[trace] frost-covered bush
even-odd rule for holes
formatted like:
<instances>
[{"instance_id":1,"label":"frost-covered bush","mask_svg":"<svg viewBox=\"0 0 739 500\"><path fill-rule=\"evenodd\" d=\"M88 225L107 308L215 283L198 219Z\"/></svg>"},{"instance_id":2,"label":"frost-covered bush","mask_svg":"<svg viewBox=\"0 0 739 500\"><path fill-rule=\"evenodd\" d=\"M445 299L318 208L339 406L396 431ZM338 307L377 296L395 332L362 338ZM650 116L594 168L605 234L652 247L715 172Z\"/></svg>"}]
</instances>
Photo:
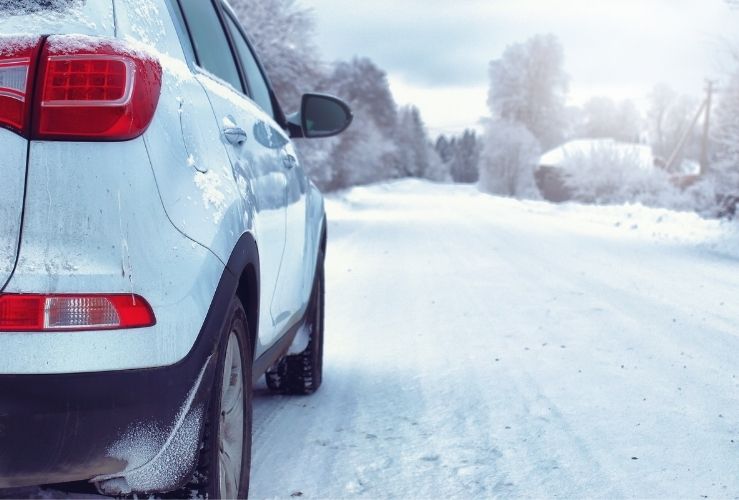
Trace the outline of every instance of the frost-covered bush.
<instances>
[{"instance_id":1,"label":"frost-covered bush","mask_svg":"<svg viewBox=\"0 0 739 500\"><path fill-rule=\"evenodd\" d=\"M685 190L685 197L691 209L706 217L736 217L739 201L739 169L720 161L712 165L705 176Z\"/></svg>"},{"instance_id":2,"label":"frost-covered bush","mask_svg":"<svg viewBox=\"0 0 739 500\"><path fill-rule=\"evenodd\" d=\"M637 145L631 146L613 142L600 142L589 148L567 152L561 165L563 181L573 200L585 203L606 204L640 203L645 205L672 208L687 208L686 199L665 171L645 161L644 156Z\"/></svg>"},{"instance_id":3,"label":"frost-covered bush","mask_svg":"<svg viewBox=\"0 0 739 500\"><path fill-rule=\"evenodd\" d=\"M361 106L355 110L355 116L353 126L348 129L340 136L334 139L334 143L327 155L324 167L330 168L330 180L326 186L329 190L343 189L352 186L373 183L393 177L387 171L387 157L395 152L395 144L387 140L383 133L369 113L365 112Z\"/></svg>"},{"instance_id":4,"label":"frost-covered bush","mask_svg":"<svg viewBox=\"0 0 739 500\"><path fill-rule=\"evenodd\" d=\"M524 125L519 123L503 120L499 120L488 124L479 166L479 189L485 192L509 196L528 197L536 197L538 193L536 187L533 173L540 155L539 143Z\"/></svg>"}]
</instances>

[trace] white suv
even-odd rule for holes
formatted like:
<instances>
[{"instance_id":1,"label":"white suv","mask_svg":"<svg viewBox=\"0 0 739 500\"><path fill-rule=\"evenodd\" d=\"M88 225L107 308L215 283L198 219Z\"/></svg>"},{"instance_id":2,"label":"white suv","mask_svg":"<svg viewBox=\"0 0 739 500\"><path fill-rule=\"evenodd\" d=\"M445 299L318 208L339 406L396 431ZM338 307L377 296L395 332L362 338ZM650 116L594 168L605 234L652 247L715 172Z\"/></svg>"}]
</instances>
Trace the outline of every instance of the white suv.
<instances>
[{"instance_id":1,"label":"white suv","mask_svg":"<svg viewBox=\"0 0 739 500\"><path fill-rule=\"evenodd\" d=\"M321 383L323 332L323 263L326 241L326 225L322 197L299 163L290 138L326 137L342 132L353 119L347 106L334 97L307 93L298 112L285 117L237 18L224 0L11 0L0 3L0 378L0 488L90 480L104 494L167 492L184 488L212 497L246 497L249 482L252 383L265 372L270 388L291 393L312 393Z\"/></svg>"}]
</instances>

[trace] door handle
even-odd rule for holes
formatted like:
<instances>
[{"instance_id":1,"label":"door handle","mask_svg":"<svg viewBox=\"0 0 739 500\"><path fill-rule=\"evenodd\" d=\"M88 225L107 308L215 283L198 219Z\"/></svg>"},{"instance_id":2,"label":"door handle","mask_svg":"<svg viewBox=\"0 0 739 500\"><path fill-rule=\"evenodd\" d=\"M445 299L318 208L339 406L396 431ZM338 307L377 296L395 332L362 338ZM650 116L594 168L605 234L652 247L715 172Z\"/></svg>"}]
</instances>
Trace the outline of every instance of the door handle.
<instances>
[{"instance_id":1,"label":"door handle","mask_svg":"<svg viewBox=\"0 0 739 500\"><path fill-rule=\"evenodd\" d=\"M293 155L284 151L283 151L282 155L283 163L284 167L288 169L292 169L297 166L298 162L297 158Z\"/></svg>"},{"instance_id":2,"label":"door handle","mask_svg":"<svg viewBox=\"0 0 739 500\"><path fill-rule=\"evenodd\" d=\"M237 126L225 126L223 129L223 133L226 141L232 145L237 146L241 145L247 141L247 133L241 128Z\"/></svg>"}]
</instances>

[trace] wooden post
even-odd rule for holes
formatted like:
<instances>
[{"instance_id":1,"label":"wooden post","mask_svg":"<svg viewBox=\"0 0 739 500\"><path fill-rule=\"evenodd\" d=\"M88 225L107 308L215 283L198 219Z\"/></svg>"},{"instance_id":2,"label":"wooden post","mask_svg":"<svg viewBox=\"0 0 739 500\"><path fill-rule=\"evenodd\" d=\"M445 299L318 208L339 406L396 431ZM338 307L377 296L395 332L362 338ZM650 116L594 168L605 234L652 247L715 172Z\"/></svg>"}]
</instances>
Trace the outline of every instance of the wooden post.
<instances>
[{"instance_id":1,"label":"wooden post","mask_svg":"<svg viewBox=\"0 0 739 500\"><path fill-rule=\"evenodd\" d=\"M704 101L695 115L689 126L684 131L678 143L674 149L668 160L665 168L669 172L673 171L673 170L676 165L680 155L688 139L705 108L707 103L708 102Z\"/></svg>"}]
</instances>

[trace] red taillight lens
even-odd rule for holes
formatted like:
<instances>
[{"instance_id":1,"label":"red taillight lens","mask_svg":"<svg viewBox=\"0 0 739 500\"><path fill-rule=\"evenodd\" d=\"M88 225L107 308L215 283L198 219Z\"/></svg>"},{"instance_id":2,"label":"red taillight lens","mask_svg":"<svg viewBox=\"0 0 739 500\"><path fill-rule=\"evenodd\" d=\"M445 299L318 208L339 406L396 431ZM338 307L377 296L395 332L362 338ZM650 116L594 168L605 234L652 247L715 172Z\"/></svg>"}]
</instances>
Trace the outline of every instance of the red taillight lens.
<instances>
[{"instance_id":1,"label":"red taillight lens","mask_svg":"<svg viewBox=\"0 0 739 500\"><path fill-rule=\"evenodd\" d=\"M105 56L91 56L57 56L49 57L47 61L47 71L42 100L42 105L47 107L72 105L87 106L99 105L112 106L125 104L130 100L135 67L132 61L123 57Z\"/></svg>"},{"instance_id":2,"label":"red taillight lens","mask_svg":"<svg viewBox=\"0 0 739 500\"><path fill-rule=\"evenodd\" d=\"M124 329L154 326L156 322L152 309L145 299L137 295L35 295L0 295L0 331L11 332L70 331Z\"/></svg>"},{"instance_id":3,"label":"red taillight lens","mask_svg":"<svg viewBox=\"0 0 739 500\"><path fill-rule=\"evenodd\" d=\"M0 126L7 128L28 137L29 118L32 101L33 77L40 40L36 38L18 37L0 37Z\"/></svg>"},{"instance_id":4,"label":"red taillight lens","mask_svg":"<svg viewBox=\"0 0 739 500\"><path fill-rule=\"evenodd\" d=\"M43 323L44 301L43 297L33 296L0 296L0 329L8 331L26 331L43 329Z\"/></svg>"},{"instance_id":5,"label":"red taillight lens","mask_svg":"<svg viewBox=\"0 0 739 500\"><path fill-rule=\"evenodd\" d=\"M127 140L140 136L150 124L157 106L161 90L162 68L157 60L144 54L132 52L119 42L72 36L53 36L48 38L41 54L38 96L34 116L33 138L49 140Z\"/></svg>"},{"instance_id":6,"label":"red taillight lens","mask_svg":"<svg viewBox=\"0 0 739 500\"><path fill-rule=\"evenodd\" d=\"M161 92L162 68L156 59L140 52L134 52L120 41L70 35L66 36L50 36L44 41L38 38L0 37L0 125L31 139L47 140L120 141L132 139L144 133L153 118Z\"/></svg>"}]
</instances>

